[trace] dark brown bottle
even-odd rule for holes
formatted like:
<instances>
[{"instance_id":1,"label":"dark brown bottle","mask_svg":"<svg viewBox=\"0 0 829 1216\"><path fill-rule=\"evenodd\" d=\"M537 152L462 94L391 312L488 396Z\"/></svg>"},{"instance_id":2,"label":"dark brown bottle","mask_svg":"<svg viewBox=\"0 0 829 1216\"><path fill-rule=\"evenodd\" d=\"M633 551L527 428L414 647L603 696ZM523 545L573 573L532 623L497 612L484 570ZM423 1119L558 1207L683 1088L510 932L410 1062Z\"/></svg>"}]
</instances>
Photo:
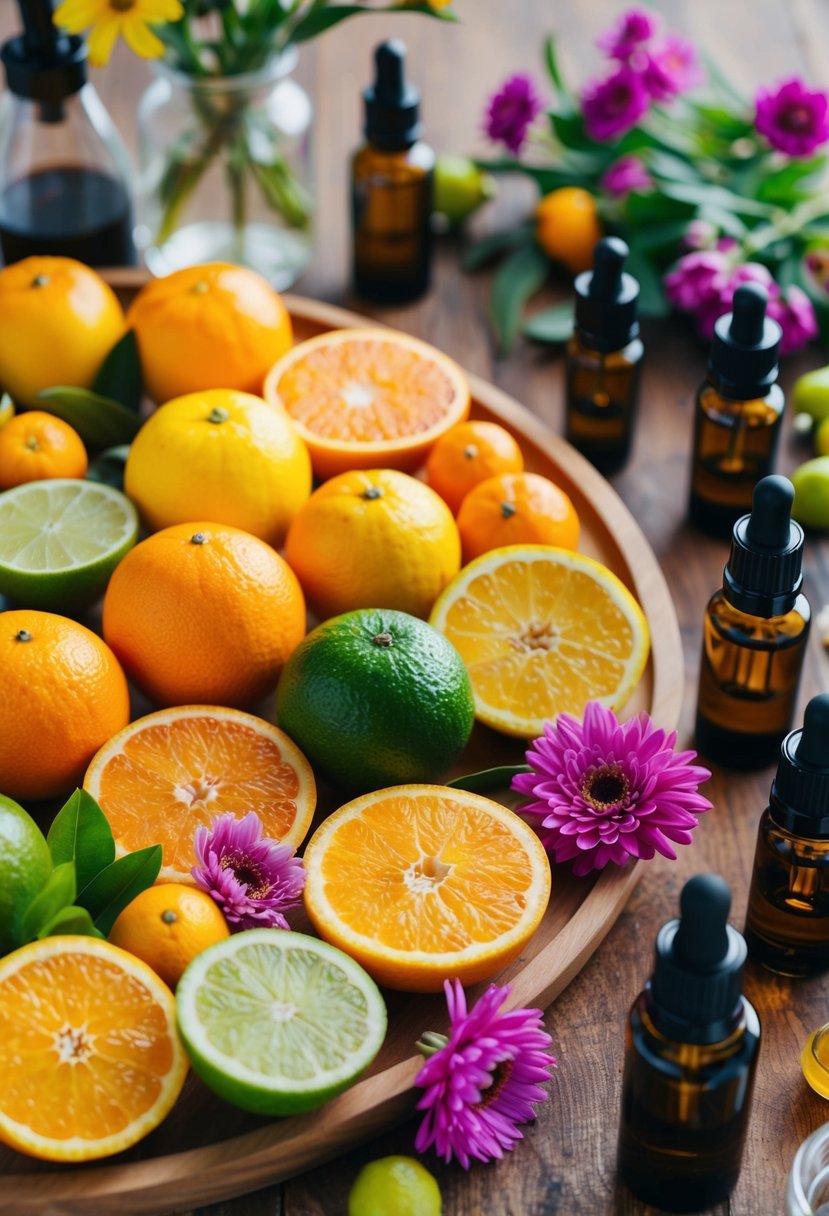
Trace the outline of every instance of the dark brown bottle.
<instances>
[{"instance_id":1,"label":"dark brown bottle","mask_svg":"<svg viewBox=\"0 0 829 1216\"><path fill-rule=\"evenodd\" d=\"M790 481L774 474L756 484L751 511L734 525L730 558L724 570L723 588L710 599L704 618L696 722L696 746L703 755L730 768L750 769L772 764L793 720L811 618L809 603L803 593L801 568L804 537L802 528L789 518L794 494Z\"/></svg>"},{"instance_id":2,"label":"dark brown bottle","mask_svg":"<svg viewBox=\"0 0 829 1216\"><path fill-rule=\"evenodd\" d=\"M374 84L364 91L366 145L355 153L352 164L353 289L368 299L386 302L403 302L417 298L429 289L432 251L431 224L435 156L431 148L421 141L422 126L419 116L419 92L405 80L405 46L396 40L380 43L375 52L376 77Z\"/></svg>"},{"instance_id":3,"label":"dark brown bottle","mask_svg":"<svg viewBox=\"0 0 829 1216\"><path fill-rule=\"evenodd\" d=\"M632 1006L627 1025L618 1161L621 1178L639 1199L669 1212L697 1212L724 1201L733 1190L740 1171L761 1034L758 1016L740 989L747 948L741 935L727 923L731 899L727 884L716 875L698 875L685 884L680 900L681 917L664 924L657 937L655 967L651 980Z\"/></svg>"},{"instance_id":4,"label":"dark brown bottle","mask_svg":"<svg viewBox=\"0 0 829 1216\"><path fill-rule=\"evenodd\" d=\"M781 327L766 315L767 293L760 284L750 283L740 285L734 293L733 311L717 320L709 359L708 376L697 394L692 459L689 514L692 524L713 535L728 536L736 520L750 509L752 490L757 481L773 472L785 400L777 381Z\"/></svg>"},{"instance_id":5,"label":"dark brown bottle","mask_svg":"<svg viewBox=\"0 0 829 1216\"><path fill-rule=\"evenodd\" d=\"M130 200L122 183L113 176L96 169L58 166L36 172L17 180L0 192L0 251L6 265L34 254L67 256L97 267L129 264L135 260Z\"/></svg>"},{"instance_id":6,"label":"dark brown bottle","mask_svg":"<svg viewBox=\"0 0 829 1216\"><path fill-rule=\"evenodd\" d=\"M829 970L829 693L812 698L805 711L803 728L792 731L784 740L769 803L760 820L748 906L745 934L750 956L770 970L789 976L801 977Z\"/></svg>"},{"instance_id":7,"label":"dark brown bottle","mask_svg":"<svg viewBox=\"0 0 829 1216\"><path fill-rule=\"evenodd\" d=\"M593 269L578 276L575 282L575 331L567 347L565 435L568 441L581 452L604 474L609 475L622 467L629 457L636 418L640 372L644 349L640 339L637 312L639 283L622 269L630 250L620 238L608 237L598 242L595 248Z\"/></svg>"}]
</instances>

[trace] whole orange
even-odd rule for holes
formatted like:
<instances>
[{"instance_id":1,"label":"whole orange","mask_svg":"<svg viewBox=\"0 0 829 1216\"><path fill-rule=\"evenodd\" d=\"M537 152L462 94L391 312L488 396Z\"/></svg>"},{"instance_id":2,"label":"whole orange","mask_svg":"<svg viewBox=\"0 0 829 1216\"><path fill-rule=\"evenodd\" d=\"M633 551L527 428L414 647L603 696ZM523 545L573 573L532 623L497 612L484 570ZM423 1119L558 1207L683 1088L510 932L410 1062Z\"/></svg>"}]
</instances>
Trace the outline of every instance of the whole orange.
<instances>
[{"instance_id":1,"label":"whole orange","mask_svg":"<svg viewBox=\"0 0 829 1216\"><path fill-rule=\"evenodd\" d=\"M40 390L57 385L90 387L106 355L124 333L124 314L114 292L95 271L75 260L61 257L34 256L0 269L0 384L19 406L36 407Z\"/></svg>"},{"instance_id":2,"label":"whole orange","mask_svg":"<svg viewBox=\"0 0 829 1216\"><path fill-rule=\"evenodd\" d=\"M41 411L28 411L13 417L0 431L0 491L33 481L57 478L84 478L89 463L86 450L77 432L65 422Z\"/></svg>"},{"instance_id":3,"label":"whole orange","mask_svg":"<svg viewBox=\"0 0 829 1216\"><path fill-rule=\"evenodd\" d=\"M546 478L534 473L516 473L497 476L480 483L465 497L457 517L465 564L493 549L516 544L540 544L575 550L578 544L580 529L578 516L567 494Z\"/></svg>"},{"instance_id":4,"label":"whole orange","mask_svg":"<svg viewBox=\"0 0 829 1216\"><path fill-rule=\"evenodd\" d=\"M310 604L321 620L358 608L392 608L425 618L439 593L460 569L460 542L457 528L449 508L432 489L403 472L386 469L344 473L327 481L315 491L291 524L286 543L286 558L298 576Z\"/></svg>"},{"instance_id":5,"label":"whole orange","mask_svg":"<svg viewBox=\"0 0 829 1216\"><path fill-rule=\"evenodd\" d=\"M592 267L594 247L603 234L602 228L598 218L595 197L580 187L568 186L554 190L543 197L537 205L535 216L537 222L536 237L538 243L551 259L562 263L575 274Z\"/></svg>"},{"instance_id":6,"label":"whole orange","mask_svg":"<svg viewBox=\"0 0 829 1216\"><path fill-rule=\"evenodd\" d=\"M173 990L190 961L205 948L230 936L228 926L219 908L209 894L195 887L179 883L160 883L141 892L119 915L109 935L109 941L145 962Z\"/></svg>"},{"instance_id":7,"label":"whole orange","mask_svg":"<svg viewBox=\"0 0 829 1216\"><path fill-rule=\"evenodd\" d=\"M259 394L267 370L292 344L291 320L281 298L263 276L249 269L228 263L217 262L183 269L145 284L127 311L127 323L134 330L139 347L146 389L158 404L186 394L210 388L236 389Z\"/></svg>"},{"instance_id":8,"label":"whole orange","mask_svg":"<svg viewBox=\"0 0 829 1216\"><path fill-rule=\"evenodd\" d=\"M522 451L516 440L506 429L495 423L473 419L455 426L438 439L431 451L426 466L428 484L442 497L455 515L465 495L480 482L501 473L523 471L524 464Z\"/></svg>"},{"instance_id":9,"label":"whole orange","mask_svg":"<svg viewBox=\"0 0 829 1216\"><path fill-rule=\"evenodd\" d=\"M130 550L112 575L104 600L102 632L132 680L156 703L163 706L198 704L245 707L275 687L283 664L305 634L305 605L298 579L283 559L269 545L239 529L207 522L194 522L163 529Z\"/></svg>"},{"instance_id":10,"label":"whole orange","mask_svg":"<svg viewBox=\"0 0 829 1216\"><path fill-rule=\"evenodd\" d=\"M125 676L110 648L87 628L62 616L31 610L0 612L0 670L3 679L0 694L0 787L5 795L22 800L38 800L64 795L81 782L86 768L99 747L129 722L129 698Z\"/></svg>"}]
</instances>

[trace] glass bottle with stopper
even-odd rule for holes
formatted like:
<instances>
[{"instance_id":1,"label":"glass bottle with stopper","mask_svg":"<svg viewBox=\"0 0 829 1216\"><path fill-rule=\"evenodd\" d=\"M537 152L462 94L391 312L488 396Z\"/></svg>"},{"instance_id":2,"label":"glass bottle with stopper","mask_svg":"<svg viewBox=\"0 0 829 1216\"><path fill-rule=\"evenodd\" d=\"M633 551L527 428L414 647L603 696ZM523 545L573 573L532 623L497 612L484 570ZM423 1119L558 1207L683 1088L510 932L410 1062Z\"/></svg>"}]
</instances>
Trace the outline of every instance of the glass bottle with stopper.
<instances>
[{"instance_id":1,"label":"glass bottle with stopper","mask_svg":"<svg viewBox=\"0 0 829 1216\"><path fill-rule=\"evenodd\" d=\"M24 33L7 41L0 51L8 88L0 101L0 251L7 264L34 254L71 256L96 267L134 263L128 157L116 130L93 85L87 81L86 49L81 39L63 34L53 25L51 0L19 0Z\"/></svg>"},{"instance_id":2,"label":"glass bottle with stopper","mask_svg":"<svg viewBox=\"0 0 829 1216\"><path fill-rule=\"evenodd\" d=\"M795 490L786 478L774 474L756 483L750 512L735 523L729 559L724 571L722 589L711 598L705 611L696 721L696 746L703 755L730 768L750 769L772 764L793 721L810 624L810 606L802 590L801 570L804 535L801 526L789 518Z\"/></svg>"},{"instance_id":3,"label":"glass bottle with stopper","mask_svg":"<svg viewBox=\"0 0 829 1216\"><path fill-rule=\"evenodd\" d=\"M639 334L638 310L639 283L623 268L630 249L618 237L606 237L595 245L593 269L580 274L575 281L575 330L567 349L565 434L568 441L581 452L606 476L620 469L629 457L636 419L640 373L644 349Z\"/></svg>"},{"instance_id":4,"label":"glass bottle with stopper","mask_svg":"<svg viewBox=\"0 0 829 1216\"><path fill-rule=\"evenodd\" d=\"M829 693L813 697L806 709L802 728L792 731L783 742L768 806L760 818L745 931L750 955L772 971L791 976L805 976L829 970Z\"/></svg>"},{"instance_id":5,"label":"glass bottle with stopper","mask_svg":"<svg viewBox=\"0 0 829 1216\"><path fill-rule=\"evenodd\" d=\"M761 1031L756 1011L742 994L742 974L746 958L745 939L727 922L731 901L729 886L718 875L699 875L686 882L680 897L680 918L665 923L657 935L654 970L649 983L633 1004L627 1024L618 1163L622 1179L641 1201L671 1212L698 1212L726 1200L738 1180L750 1109Z\"/></svg>"},{"instance_id":6,"label":"glass bottle with stopper","mask_svg":"<svg viewBox=\"0 0 829 1216\"><path fill-rule=\"evenodd\" d=\"M751 283L740 285L734 293L733 311L717 319L709 357L708 374L696 397L689 511L690 522L713 535L728 536L736 520L750 508L753 487L758 480L773 472L785 400L777 381L779 348L782 332L778 323L766 315L768 296L762 285Z\"/></svg>"}]
</instances>

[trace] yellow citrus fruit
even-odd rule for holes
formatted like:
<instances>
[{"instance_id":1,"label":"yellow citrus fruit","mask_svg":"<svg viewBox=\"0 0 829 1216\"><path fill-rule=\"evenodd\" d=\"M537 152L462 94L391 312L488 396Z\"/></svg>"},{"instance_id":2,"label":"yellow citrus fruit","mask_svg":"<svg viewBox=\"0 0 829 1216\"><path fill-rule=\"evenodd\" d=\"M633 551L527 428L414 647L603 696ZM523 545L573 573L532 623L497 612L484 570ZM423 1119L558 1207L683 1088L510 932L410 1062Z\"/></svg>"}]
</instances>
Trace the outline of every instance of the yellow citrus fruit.
<instances>
[{"instance_id":1,"label":"yellow citrus fruit","mask_svg":"<svg viewBox=\"0 0 829 1216\"><path fill-rule=\"evenodd\" d=\"M212 704L242 706L253 703L275 687L282 667L305 633L305 603L296 576L287 564L268 544L241 530L222 525L195 522L162 529L128 552L116 569L106 590L103 609L103 633L130 678L159 705Z\"/></svg>"},{"instance_id":2,"label":"yellow citrus fruit","mask_svg":"<svg viewBox=\"0 0 829 1216\"><path fill-rule=\"evenodd\" d=\"M439 597L429 622L446 635L461 653L472 681L478 719L510 735L528 738L541 736L544 721L564 711L580 718L588 702L596 700L616 710L626 702L641 677L650 651L647 621L632 594L610 570L590 558L562 549L539 545L517 545L493 550L467 565Z\"/></svg>"},{"instance_id":3,"label":"yellow citrus fruit","mask_svg":"<svg viewBox=\"0 0 829 1216\"><path fill-rule=\"evenodd\" d=\"M265 836L299 846L310 827L316 804L316 785L311 767L298 747L278 727L249 714L217 706L184 706L157 712L136 720L109 740L94 756L84 777L84 788L97 800L110 822L119 852L133 851L154 843L161 843L163 852L162 879L173 881L187 880L196 861L193 844L197 828L208 825L215 816L232 811L239 819L252 810L260 817Z\"/></svg>"},{"instance_id":4,"label":"yellow citrus fruit","mask_svg":"<svg viewBox=\"0 0 829 1216\"><path fill-rule=\"evenodd\" d=\"M0 491L33 481L60 478L80 479L85 476L88 465L86 449L78 434L71 426L47 413L31 410L13 417L0 431Z\"/></svg>"},{"instance_id":5,"label":"yellow citrus fruit","mask_svg":"<svg viewBox=\"0 0 829 1216\"><path fill-rule=\"evenodd\" d=\"M429 455L426 466L427 482L444 500L453 512L457 513L466 494L481 482L498 474L523 471L524 464L522 451L516 440L506 429L495 423L479 420L469 420L453 427L437 440Z\"/></svg>"},{"instance_id":6,"label":"yellow citrus fruit","mask_svg":"<svg viewBox=\"0 0 829 1216\"><path fill-rule=\"evenodd\" d=\"M156 1127L173 1107L186 1077L187 1059L176 1030L174 997L168 988L146 964L108 942L89 937L55 936L24 946L0 961L0 1074L0 1140L18 1151L50 1161L87 1161L120 1152L139 1141Z\"/></svg>"},{"instance_id":7,"label":"yellow citrus fruit","mask_svg":"<svg viewBox=\"0 0 829 1216\"><path fill-rule=\"evenodd\" d=\"M492 977L517 956L540 924L550 898L551 878L548 858L536 834L513 812L484 797L445 786L404 785L371 792L346 804L322 823L308 843L304 857L307 873L305 905L317 933L359 962L377 982L391 988L421 992L440 991L445 977L457 977L465 986Z\"/></svg>"},{"instance_id":8,"label":"yellow citrus fruit","mask_svg":"<svg viewBox=\"0 0 829 1216\"><path fill-rule=\"evenodd\" d=\"M465 375L454 362L431 345L389 329L359 328L327 332L297 345L277 362L267 375L263 392L267 402L285 407L308 446L316 476L321 480L350 470L383 467L412 470L420 464L437 438L468 415L471 400Z\"/></svg>"},{"instance_id":9,"label":"yellow citrus fruit","mask_svg":"<svg viewBox=\"0 0 829 1216\"><path fill-rule=\"evenodd\" d=\"M89 388L107 354L124 333L124 314L113 291L96 272L76 260L60 257L32 256L0 270L0 386L9 393L18 406L37 407L39 391L59 384Z\"/></svg>"},{"instance_id":10,"label":"yellow citrus fruit","mask_svg":"<svg viewBox=\"0 0 829 1216\"><path fill-rule=\"evenodd\" d=\"M474 487L464 499L457 517L457 521L462 543L463 558L466 563L493 549L515 544L541 544L576 550L579 541L580 526L578 516L568 495L550 480L537 474L520 472L494 476Z\"/></svg>"},{"instance_id":11,"label":"yellow citrus fruit","mask_svg":"<svg viewBox=\"0 0 829 1216\"><path fill-rule=\"evenodd\" d=\"M538 204L535 212L537 241L550 258L563 264L575 274L592 267L594 247L604 234L597 214L595 197L587 191L579 187L567 186L552 191L543 197Z\"/></svg>"},{"instance_id":12,"label":"yellow citrus fruit","mask_svg":"<svg viewBox=\"0 0 829 1216\"><path fill-rule=\"evenodd\" d=\"M460 542L455 521L443 500L425 484L397 470L350 471L328 481L316 490L291 524L286 544L286 559L297 575L310 604L321 620L359 608L392 608L424 618L439 593L460 568Z\"/></svg>"},{"instance_id":13,"label":"yellow citrus fruit","mask_svg":"<svg viewBox=\"0 0 829 1216\"><path fill-rule=\"evenodd\" d=\"M189 885L169 882L156 885L143 891L120 913L109 935L109 941L145 962L171 989L175 988L189 962L205 948L231 935L228 926L218 906L208 893Z\"/></svg>"},{"instance_id":14,"label":"yellow citrus fruit","mask_svg":"<svg viewBox=\"0 0 829 1216\"><path fill-rule=\"evenodd\" d=\"M287 416L251 394L225 389L215 389L175 398L156 411L142 427L131 446L125 469L124 491L136 504L146 525L153 530L202 518L240 528L277 547L283 544L288 525L311 492L311 467L307 449Z\"/></svg>"},{"instance_id":15,"label":"yellow citrus fruit","mask_svg":"<svg viewBox=\"0 0 829 1216\"><path fill-rule=\"evenodd\" d=\"M217 262L183 269L145 284L128 310L127 321L137 338L147 391L158 404L189 393L212 388L221 388L260 393L266 370L292 345L292 323L283 302L264 277L246 267Z\"/></svg>"}]
</instances>

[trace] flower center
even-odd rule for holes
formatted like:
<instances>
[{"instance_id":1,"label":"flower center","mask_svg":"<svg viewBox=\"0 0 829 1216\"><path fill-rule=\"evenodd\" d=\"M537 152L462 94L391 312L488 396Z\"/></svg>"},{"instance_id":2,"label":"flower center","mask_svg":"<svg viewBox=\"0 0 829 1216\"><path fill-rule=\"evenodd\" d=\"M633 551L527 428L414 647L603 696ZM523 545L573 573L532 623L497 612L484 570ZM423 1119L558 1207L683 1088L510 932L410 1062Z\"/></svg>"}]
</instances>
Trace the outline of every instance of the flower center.
<instances>
[{"instance_id":1,"label":"flower center","mask_svg":"<svg viewBox=\"0 0 829 1216\"><path fill-rule=\"evenodd\" d=\"M85 1026L75 1027L65 1024L55 1035L52 1046L57 1053L61 1063L66 1063L73 1065L84 1063L91 1053L95 1036L89 1034Z\"/></svg>"},{"instance_id":2,"label":"flower center","mask_svg":"<svg viewBox=\"0 0 829 1216\"><path fill-rule=\"evenodd\" d=\"M134 6L136 0L109 0L110 7L117 12L129 12Z\"/></svg>"},{"instance_id":3,"label":"flower center","mask_svg":"<svg viewBox=\"0 0 829 1216\"><path fill-rule=\"evenodd\" d=\"M525 653L540 650L550 651L556 649L560 639L558 631L549 621L531 621L527 626L522 634L509 638L509 644L520 653Z\"/></svg>"},{"instance_id":4,"label":"flower center","mask_svg":"<svg viewBox=\"0 0 829 1216\"><path fill-rule=\"evenodd\" d=\"M411 865L404 875L404 883L412 893L422 894L436 889L451 870L451 865L444 863L437 857L427 855Z\"/></svg>"},{"instance_id":5,"label":"flower center","mask_svg":"<svg viewBox=\"0 0 829 1216\"><path fill-rule=\"evenodd\" d=\"M483 1109L492 1104L507 1083L513 1071L513 1060L508 1059L498 1063L493 1071L491 1082L482 1095L481 1099L473 1105L472 1109Z\"/></svg>"},{"instance_id":6,"label":"flower center","mask_svg":"<svg viewBox=\"0 0 829 1216\"><path fill-rule=\"evenodd\" d=\"M247 855L237 852L231 852L221 857L220 868L224 870L231 869L236 880L247 887L245 894L248 899L263 899L271 892L271 884L258 865Z\"/></svg>"},{"instance_id":7,"label":"flower center","mask_svg":"<svg viewBox=\"0 0 829 1216\"><path fill-rule=\"evenodd\" d=\"M597 811L615 811L620 809L627 799L630 791L629 782L618 762L590 768L585 774L581 789L582 797Z\"/></svg>"},{"instance_id":8,"label":"flower center","mask_svg":"<svg viewBox=\"0 0 829 1216\"><path fill-rule=\"evenodd\" d=\"M801 105L788 108L781 116L781 126L794 133L807 132L812 129L812 114L808 107Z\"/></svg>"}]
</instances>

